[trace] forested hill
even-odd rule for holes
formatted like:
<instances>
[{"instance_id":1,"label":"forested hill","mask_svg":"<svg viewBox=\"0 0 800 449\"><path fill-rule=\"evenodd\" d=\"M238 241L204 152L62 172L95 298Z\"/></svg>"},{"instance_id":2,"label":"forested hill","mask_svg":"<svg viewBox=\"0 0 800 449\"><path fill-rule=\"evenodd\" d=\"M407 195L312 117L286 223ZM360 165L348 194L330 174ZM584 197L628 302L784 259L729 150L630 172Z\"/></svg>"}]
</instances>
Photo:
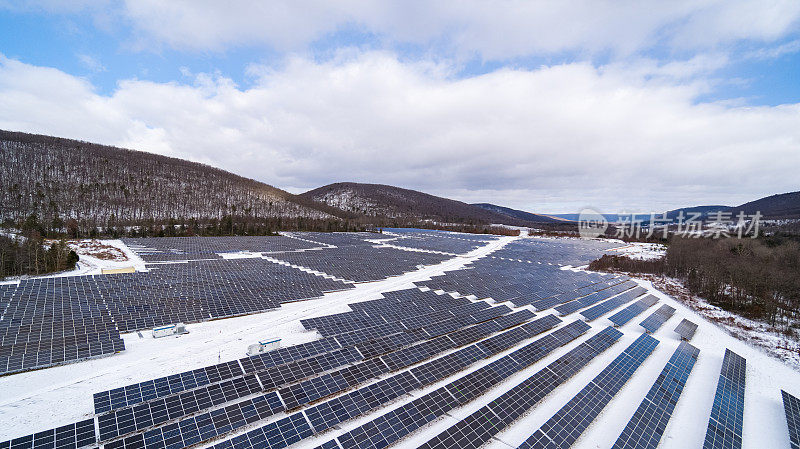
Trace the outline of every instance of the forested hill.
<instances>
[{"instance_id":1,"label":"forested hill","mask_svg":"<svg viewBox=\"0 0 800 449\"><path fill-rule=\"evenodd\" d=\"M382 223L399 226L428 221L476 225L499 224L526 226L534 225L536 220L525 219L458 201L421 192L387 185L345 182L328 185L303 193L302 197L336 207L346 212L366 215ZM546 218L538 221L553 221Z\"/></svg>"},{"instance_id":2,"label":"forested hill","mask_svg":"<svg viewBox=\"0 0 800 449\"><path fill-rule=\"evenodd\" d=\"M6 225L22 223L34 214L39 224L47 229L77 227L84 229L119 227L137 225L196 222L218 226L225 220L232 227L234 222L242 226L285 228L303 220L336 223L347 217L340 210L299 197L266 184L202 164L143 152L60 138L0 130L0 217Z\"/></svg>"}]
</instances>

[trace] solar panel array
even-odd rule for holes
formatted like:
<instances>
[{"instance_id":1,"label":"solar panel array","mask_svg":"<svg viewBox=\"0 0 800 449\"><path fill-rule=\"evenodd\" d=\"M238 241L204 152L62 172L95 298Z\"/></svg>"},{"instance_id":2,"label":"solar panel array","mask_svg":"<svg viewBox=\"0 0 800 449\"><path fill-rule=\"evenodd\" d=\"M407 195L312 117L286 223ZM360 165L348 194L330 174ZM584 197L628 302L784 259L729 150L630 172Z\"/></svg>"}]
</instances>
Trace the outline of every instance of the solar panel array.
<instances>
[{"instance_id":1,"label":"solar panel array","mask_svg":"<svg viewBox=\"0 0 800 449\"><path fill-rule=\"evenodd\" d=\"M800 399L782 390L781 392L788 429L791 449L800 449Z\"/></svg>"},{"instance_id":2,"label":"solar panel array","mask_svg":"<svg viewBox=\"0 0 800 449\"><path fill-rule=\"evenodd\" d=\"M180 393L191 389L266 370L271 367L283 365L332 351L341 347L332 339L324 339L287 347L241 359L201 368L93 394L95 413L99 414L156 399Z\"/></svg>"},{"instance_id":3,"label":"solar panel array","mask_svg":"<svg viewBox=\"0 0 800 449\"><path fill-rule=\"evenodd\" d=\"M655 333L665 322L671 318L676 309L664 303L663 305L639 324L649 333Z\"/></svg>"},{"instance_id":4,"label":"solar panel array","mask_svg":"<svg viewBox=\"0 0 800 449\"><path fill-rule=\"evenodd\" d=\"M622 326L658 302L658 299L652 295L646 295L634 303L630 304L622 310L609 317L609 320L613 322L615 326Z\"/></svg>"},{"instance_id":5,"label":"solar panel array","mask_svg":"<svg viewBox=\"0 0 800 449\"><path fill-rule=\"evenodd\" d=\"M352 347L340 347L335 339L341 335L302 345L303 350L292 346L252 357L95 394L101 440L109 448L160 447L171 444L191 444L221 435L284 410L299 407L356 386L367 380L419 361L403 357L404 352L418 354L421 346L427 347L423 359L533 318L534 314L526 310L491 318L476 325L475 315L485 310L500 309L503 313L511 311L507 307L479 308L461 306L457 309L466 315L454 315L468 318L461 327L473 335L472 340L461 338L452 341L448 335L425 341L425 333L418 333L412 338L400 339L398 346L387 348L391 352L383 357L366 360ZM374 309L380 305L391 306L394 301L441 306L450 302L461 305L464 301L450 296L410 289L387 293L390 302L371 302L367 309ZM504 342L509 345L555 325L560 321L552 317L534 321L514 330L525 335ZM456 353L462 356L462 363L472 363L488 354L475 345ZM341 322L342 314L311 320L319 324ZM383 360L394 360L393 366ZM267 364L276 364L262 370Z\"/></svg>"},{"instance_id":6,"label":"solar panel array","mask_svg":"<svg viewBox=\"0 0 800 449\"><path fill-rule=\"evenodd\" d=\"M603 241L579 239L522 239L511 242L500 250L493 253L490 257L498 257L536 262L551 263L562 266L566 265L577 266L586 265L599 258L609 249L621 246L616 243Z\"/></svg>"},{"instance_id":7,"label":"solar panel array","mask_svg":"<svg viewBox=\"0 0 800 449\"><path fill-rule=\"evenodd\" d=\"M672 415L674 408L682 393L687 380L699 355L699 350L686 342L682 342L677 348L615 443L612 449L655 449L658 445L661 438Z\"/></svg>"},{"instance_id":8,"label":"solar panel array","mask_svg":"<svg viewBox=\"0 0 800 449\"><path fill-rule=\"evenodd\" d=\"M531 305L539 310L543 310L573 299L578 296L568 297L569 293L580 291L582 296L622 282L621 278L590 273L565 271L549 265L534 264L508 260L484 258L467 265L465 269L447 272L443 275L434 276L428 281L418 281L417 285L437 290L473 295L479 298L491 298L499 302L510 301L516 306Z\"/></svg>"},{"instance_id":9,"label":"solar panel array","mask_svg":"<svg viewBox=\"0 0 800 449\"><path fill-rule=\"evenodd\" d=\"M366 423L337 438L342 448L372 448L383 447L416 430L450 410L474 399L477 394L491 386L492 379L503 379L540 359L556 348L572 340L587 330L585 323L574 322L479 369L438 389ZM447 371L432 378L423 377L423 385L447 377L451 372ZM421 378L412 369L415 378Z\"/></svg>"},{"instance_id":10,"label":"solar panel array","mask_svg":"<svg viewBox=\"0 0 800 449\"><path fill-rule=\"evenodd\" d=\"M328 274L338 278L358 282L379 280L416 270L420 265L434 265L449 259L454 256L435 253L410 251L389 247L375 247L367 245L350 245L333 248L328 248L316 251L276 253L269 256L275 259Z\"/></svg>"},{"instance_id":11,"label":"solar panel array","mask_svg":"<svg viewBox=\"0 0 800 449\"><path fill-rule=\"evenodd\" d=\"M40 432L0 443L0 449L77 449L96 444L97 440L93 419L87 419L79 422Z\"/></svg>"},{"instance_id":12,"label":"solar panel array","mask_svg":"<svg viewBox=\"0 0 800 449\"><path fill-rule=\"evenodd\" d=\"M683 340L690 341L694 335L698 327L698 324L692 322L687 319L683 319L675 329L675 331Z\"/></svg>"},{"instance_id":13,"label":"solar panel array","mask_svg":"<svg viewBox=\"0 0 800 449\"><path fill-rule=\"evenodd\" d=\"M746 359L728 349L726 349L706 434L703 449L738 449L742 447L742 432L744 405Z\"/></svg>"},{"instance_id":14,"label":"solar panel array","mask_svg":"<svg viewBox=\"0 0 800 449\"><path fill-rule=\"evenodd\" d=\"M633 299L646 292L645 288L636 286L636 282L631 281L617 284L605 289L597 291L593 293L563 304L555 308L560 314L565 315L570 314L579 310L599 303L615 295L625 292L627 293L625 299Z\"/></svg>"},{"instance_id":15,"label":"solar panel array","mask_svg":"<svg viewBox=\"0 0 800 449\"><path fill-rule=\"evenodd\" d=\"M327 292L351 288L353 286L261 259L239 259L158 265L147 272L110 275L64 277L24 280L12 288L4 288L4 311L0 319L0 374L9 373L110 354L124 350L124 344L119 333L179 322L189 323L256 312L279 307L281 303L320 296Z\"/></svg>"},{"instance_id":16,"label":"solar panel array","mask_svg":"<svg viewBox=\"0 0 800 449\"><path fill-rule=\"evenodd\" d=\"M596 319L605 314L619 307L632 301L645 292L637 288L635 288L593 306L579 313L585 318L590 321Z\"/></svg>"},{"instance_id":17,"label":"solar panel array","mask_svg":"<svg viewBox=\"0 0 800 449\"><path fill-rule=\"evenodd\" d=\"M607 328L593 336L530 377L504 393L499 397L420 446L424 448L438 448L453 447L476 448L487 442L495 435L518 419L557 387L565 382L603 351L615 343L622 334L613 328ZM522 366L527 366L542 358L548 352L536 348L547 348L555 343L541 342L545 344L538 346L528 345L535 350L519 354L528 362ZM577 329L582 333L586 331L589 326L579 321L583 326ZM577 336L568 333L569 340Z\"/></svg>"},{"instance_id":18,"label":"solar panel array","mask_svg":"<svg viewBox=\"0 0 800 449\"><path fill-rule=\"evenodd\" d=\"M572 445L632 376L636 370L653 351L659 342L655 339L646 334L642 334L584 388L525 441L518 448L523 449L546 447L554 447L566 449Z\"/></svg>"},{"instance_id":19,"label":"solar panel array","mask_svg":"<svg viewBox=\"0 0 800 449\"><path fill-rule=\"evenodd\" d=\"M221 259L220 253L228 253L245 251L260 253L268 253L301 250L320 247L320 244L283 236L232 236L228 237L168 237L146 238L123 238L122 241L141 258L146 262L215 259Z\"/></svg>"},{"instance_id":20,"label":"solar panel array","mask_svg":"<svg viewBox=\"0 0 800 449\"><path fill-rule=\"evenodd\" d=\"M505 381L593 328L579 319L566 325L552 313L538 318L527 308L517 310L435 291L459 292L542 310L554 307L564 314L578 311L588 322L624 306L609 319L617 325L625 324L658 302L651 294L637 299L645 290L625 277L560 270L558 261L576 263L603 251L606 244L529 240L514 243L459 270L419 283L433 290L409 289L382 293L382 298L350 304L351 311L301 320L304 327L323 336L319 340L96 393L94 397L96 418L0 443L0 449L79 449L102 446L108 449L177 449L211 443L215 449L283 448L371 412L384 410L324 443L321 448L384 448L453 410L481 400L488 391L501 387L500 395L420 446L478 448L515 422L621 338L622 332L608 326L510 389ZM150 273L85 277L71 285L48 280L42 285L0 286L0 338L14 338L14 344L37 342L36 351L48 337L90 330L100 337L108 325L114 335L161 316L167 322L199 320L242 313L351 285L259 258L152 265ZM274 251L273 257L302 260L298 265L326 267L320 271L347 279L380 278L414 268L419 255L434 263L447 255L374 247L373 239L424 250L463 254L497 237L447 235L443 233L398 231L399 235L293 233L291 238L210 241L208 246L197 245L192 239L152 243L149 257L198 256L241 250ZM644 333L519 447L569 448L628 381L659 342ZM684 340L673 354L616 442L614 448L657 448L700 351ZM745 360L727 350L705 441L707 448L741 447ZM798 399L782 392L792 448L798 445ZM650 333L660 328L675 312L666 304L641 323ZM686 340L691 339L697 325L684 319L675 331ZM346 261L356 252L371 255L380 267ZM439 381L445 385L421 395L412 392ZM143 293L137 283L145 279L156 286Z\"/></svg>"},{"instance_id":21,"label":"solar panel array","mask_svg":"<svg viewBox=\"0 0 800 449\"><path fill-rule=\"evenodd\" d=\"M437 251L455 254L464 254L476 249L497 238L493 236L476 236L476 238L465 238L463 234L456 234L448 232L438 231L417 232L399 229L385 229L400 238L395 240L387 241L386 243L397 246L433 251Z\"/></svg>"},{"instance_id":22,"label":"solar panel array","mask_svg":"<svg viewBox=\"0 0 800 449\"><path fill-rule=\"evenodd\" d=\"M24 280L17 286L4 288L5 309L0 319L0 374L10 373L115 353L124 349L124 345L107 304L103 300L96 283L85 277L60 277L54 278Z\"/></svg>"},{"instance_id":23,"label":"solar panel array","mask_svg":"<svg viewBox=\"0 0 800 449\"><path fill-rule=\"evenodd\" d=\"M203 261L178 264L157 265L147 273L135 273L110 276L97 276L102 296L111 302L111 311L123 332L177 322L190 322L256 312L278 307L281 303L320 296L326 292L352 288L346 284L311 274L286 266L257 258L216 261Z\"/></svg>"},{"instance_id":24,"label":"solar panel array","mask_svg":"<svg viewBox=\"0 0 800 449\"><path fill-rule=\"evenodd\" d=\"M232 438L229 443L237 446L242 444L247 445L252 444L256 447L282 447L308 435L303 423L307 423L305 416L324 416L314 413L321 407L328 405L332 401L328 401L303 412L298 413L278 421L253 430L241 436ZM346 395L342 398L352 397L356 395L365 400L358 403L370 404L377 406L392 397L419 386L417 378L408 372L403 372L377 383L364 387ZM477 347L473 346L457 352L464 355L469 354L475 354L464 359L468 363L472 363L485 356ZM105 445L114 448L131 448L136 447L141 439L138 434L124 439L124 444ZM538 320L525 325L526 329L533 333L547 327ZM182 441L184 445L187 441L183 430L179 428L177 433L172 437L177 441ZM320 432L323 421L316 421L311 431ZM189 429L190 438L197 438L192 424ZM151 447L147 442L148 431L143 435L147 448ZM260 439L263 435L268 435L269 439L266 443ZM227 447L227 443L223 442L216 447ZM507 320L510 325L516 324L511 320ZM365 399L372 397L371 402ZM157 439L159 445L162 439Z\"/></svg>"}]
</instances>

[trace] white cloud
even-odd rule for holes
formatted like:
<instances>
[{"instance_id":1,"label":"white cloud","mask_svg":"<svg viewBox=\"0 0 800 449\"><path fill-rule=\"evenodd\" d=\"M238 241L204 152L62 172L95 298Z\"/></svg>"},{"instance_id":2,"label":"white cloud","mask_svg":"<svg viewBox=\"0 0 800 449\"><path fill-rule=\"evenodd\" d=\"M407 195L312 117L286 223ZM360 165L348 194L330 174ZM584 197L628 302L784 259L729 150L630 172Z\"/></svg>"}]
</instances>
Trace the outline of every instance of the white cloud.
<instances>
[{"instance_id":1,"label":"white cloud","mask_svg":"<svg viewBox=\"0 0 800 449\"><path fill-rule=\"evenodd\" d=\"M87 54L77 54L78 59L83 66L89 70L93 72L103 72L107 70L105 66L97 58Z\"/></svg>"},{"instance_id":2,"label":"white cloud","mask_svg":"<svg viewBox=\"0 0 800 449\"><path fill-rule=\"evenodd\" d=\"M157 43L183 49L220 51L236 45L263 44L282 50L300 50L312 42L347 26L378 35L390 43L409 43L436 47L461 55L479 54L483 59L500 60L510 57L571 51L588 54L610 51L625 56L660 44L677 51L707 50L741 40L771 42L797 30L800 23L800 3L795 0L689 0L662 2L622 2L589 0L561 1L508 0L504 1L465 0L384 2L357 0L324 1L320 0L263 2L259 0L216 1L178 0L167 2L155 0L127 0L125 6L125 13L137 31L142 47Z\"/></svg>"},{"instance_id":3,"label":"white cloud","mask_svg":"<svg viewBox=\"0 0 800 449\"><path fill-rule=\"evenodd\" d=\"M474 201L484 201L548 212L571 210L590 204L600 207L645 209L711 203L739 203L770 193L796 190L796 169L800 164L800 105L751 107L722 103L696 103L696 98L706 88L689 75L714 62L690 61L681 67L643 62L632 64L629 71L621 63L599 68L581 62L529 70L501 69L485 75L457 80L448 77L448 68L440 64L400 62L392 53L368 52L321 62L299 57L289 58L280 70L254 67L249 71L256 76L254 87L242 89L221 75L196 75L189 84L126 80L109 96L98 94L88 82L59 71L0 57L0 128L57 135L119 145L204 162L278 186L308 187L346 180L392 184Z\"/></svg>"}]
</instances>

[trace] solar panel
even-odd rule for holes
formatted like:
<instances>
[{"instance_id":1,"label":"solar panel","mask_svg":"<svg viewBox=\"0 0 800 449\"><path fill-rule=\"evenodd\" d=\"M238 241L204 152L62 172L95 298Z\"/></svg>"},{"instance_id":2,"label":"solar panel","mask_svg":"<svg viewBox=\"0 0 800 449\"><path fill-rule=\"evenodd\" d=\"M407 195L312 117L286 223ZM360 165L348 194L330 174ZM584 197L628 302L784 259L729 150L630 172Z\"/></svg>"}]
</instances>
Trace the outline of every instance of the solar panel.
<instances>
[{"instance_id":1,"label":"solar panel","mask_svg":"<svg viewBox=\"0 0 800 449\"><path fill-rule=\"evenodd\" d=\"M596 319L605 314L633 300L642 293L639 289L633 289L589 308L579 313L583 316L583 317L590 321Z\"/></svg>"},{"instance_id":2,"label":"solar panel","mask_svg":"<svg viewBox=\"0 0 800 449\"><path fill-rule=\"evenodd\" d=\"M655 449L658 445L676 404L680 397L699 354L699 350L686 342L682 342L673 354L615 443L612 449Z\"/></svg>"},{"instance_id":3,"label":"solar panel","mask_svg":"<svg viewBox=\"0 0 800 449\"><path fill-rule=\"evenodd\" d=\"M92 445L96 445L97 441L93 419L88 419L56 428L17 438L4 442L0 442L0 448L7 449L77 449Z\"/></svg>"},{"instance_id":4,"label":"solar panel","mask_svg":"<svg viewBox=\"0 0 800 449\"><path fill-rule=\"evenodd\" d=\"M228 440L219 443L212 446L215 449L276 449L286 447L304 438L311 436L313 432L308 422L302 413L296 413L280 420L270 423Z\"/></svg>"},{"instance_id":5,"label":"solar panel","mask_svg":"<svg viewBox=\"0 0 800 449\"><path fill-rule=\"evenodd\" d=\"M675 329L675 331L683 340L690 341L694 335L698 327L698 325L684 318Z\"/></svg>"},{"instance_id":6,"label":"solar panel","mask_svg":"<svg viewBox=\"0 0 800 449\"><path fill-rule=\"evenodd\" d=\"M237 361L232 361L180 373L148 381L97 393L93 395L95 413L100 414L109 411L118 409L180 393L184 391L244 375Z\"/></svg>"},{"instance_id":7,"label":"solar panel","mask_svg":"<svg viewBox=\"0 0 800 449\"><path fill-rule=\"evenodd\" d=\"M647 295L620 311L609 317L609 320L613 322L617 326L621 326L625 324L636 316L637 316L658 302L657 298L652 295Z\"/></svg>"},{"instance_id":8,"label":"solar panel","mask_svg":"<svg viewBox=\"0 0 800 449\"><path fill-rule=\"evenodd\" d=\"M342 448L347 449L363 449L382 448L402 438L426 424L443 415L458 405L457 401L444 388L440 388L370 421L342 435L337 438Z\"/></svg>"},{"instance_id":9,"label":"solar panel","mask_svg":"<svg viewBox=\"0 0 800 449\"><path fill-rule=\"evenodd\" d=\"M519 447L524 449L545 447L570 448L583 432L630 378L635 371L652 352L658 344L657 340L646 334L642 334L584 388L525 441Z\"/></svg>"},{"instance_id":10,"label":"solar panel","mask_svg":"<svg viewBox=\"0 0 800 449\"><path fill-rule=\"evenodd\" d=\"M177 395L138 404L130 408L117 409L98 416L100 440L103 441L154 426L203 410L207 409L257 393L261 392L261 387L254 375L230 379L221 383L182 393Z\"/></svg>"},{"instance_id":11,"label":"solar panel","mask_svg":"<svg viewBox=\"0 0 800 449\"><path fill-rule=\"evenodd\" d=\"M351 419L420 387L420 383L408 372L403 372L383 380L313 406L305 411L316 433L321 432L349 419Z\"/></svg>"},{"instance_id":12,"label":"solar panel","mask_svg":"<svg viewBox=\"0 0 800 449\"><path fill-rule=\"evenodd\" d=\"M596 304L601 301L628 290L633 289L630 293L635 295L634 297L638 296L646 291L643 287L636 287L636 282L630 281L610 287L566 303L556 307L556 309L560 314L565 315L570 314L583 308Z\"/></svg>"},{"instance_id":13,"label":"solar panel","mask_svg":"<svg viewBox=\"0 0 800 449\"><path fill-rule=\"evenodd\" d=\"M478 448L500 431L520 417L557 387L568 379L606 348L609 343L623 334L612 328L607 328L576 347L543 369L509 390L493 401L420 446L422 448Z\"/></svg>"},{"instance_id":14,"label":"solar panel","mask_svg":"<svg viewBox=\"0 0 800 449\"><path fill-rule=\"evenodd\" d=\"M287 409L291 410L305 404L313 402L335 393L357 385L369 379L374 378L389 371L385 364L379 359L375 359L356 364L300 383L283 388L279 392Z\"/></svg>"},{"instance_id":15,"label":"solar panel","mask_svg":"<svg viewBox=\"0 0 800 449\"><path fill-rule=\"evenodd\" d=\"M655 333L674 313L676 309L666 304L664 304L639 324L649 333Z\"/></svg>"},{"instance_id":16,"label":"solar panel","mask_svg":"<svg viewBox=\"0 0 800 449\"><path fill-rule=\"evenodd\" d=\"M782 390L781 392L789 434L789 437L791 449L800 449L800 399Z\"/></svg>"},{"instance_id":17,"label":"solar panel","mask_svg":"<svg viewBox=\"0 0 800 449\"><path fill-rule=\"evenodd\" d=\"M742 432L744 403L746 359L727 349L726 349L704 443L704 449L738 449L742 447Z\"/></svg>"}]
</instances>

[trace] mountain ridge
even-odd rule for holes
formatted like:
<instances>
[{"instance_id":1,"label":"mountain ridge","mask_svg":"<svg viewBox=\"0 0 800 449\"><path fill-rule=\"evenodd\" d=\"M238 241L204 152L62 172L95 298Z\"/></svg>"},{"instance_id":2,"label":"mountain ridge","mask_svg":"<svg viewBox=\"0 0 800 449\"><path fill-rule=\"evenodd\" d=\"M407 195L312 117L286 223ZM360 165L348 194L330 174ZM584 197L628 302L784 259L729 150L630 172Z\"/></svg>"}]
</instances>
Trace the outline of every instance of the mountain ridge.
<instances>
[{"instance_id":1,"label":"mountain ridge","mask_svg":"<svg viewBox=\"0 0 800 449\"><path fill-rule=\"evenodd\" d=\"M388 185L350 182L337 182L313 189L300 195L309 199L339 208L346 212L363 214L396 225L404 221L431 221L441 223L461 223L475 225L503 224L507 225L526 226L532 225L534 221L516 217L463 202L433 195L418 191Z\"/></svg>"},{"instance_id":2,"label":"mountain ridge","mask_svg":"<svg viewBox=\"0 0 800 449\"><path fill-rule=\"evenodd\" d=\"M276 229L344 230L369 226L424 226L434 224L451 224L485 226L493 224L533 227L538 224L577 221L577 214L543 214L524 211L488 203L471 204L418 191L389 185L348 182L333 183L299 194L293 194L263 182L241 176L209 165L151 153L59 137L0 130L0 219L6 227L19 226L32 216L36 217L40 226L63 229L76 224L82 229L109 229L136 226L175 226L194 221L196 226L214 226L217 232L269 232ZM712 212L722 210L735 216L740 210L750 215L759 210L765 218L800 218L800 191L764 197L735 207L717 205L680 208L667 212L669 218L676 218L679 212L700 212L705 219Z\"/></svg>"}]
</instances>

